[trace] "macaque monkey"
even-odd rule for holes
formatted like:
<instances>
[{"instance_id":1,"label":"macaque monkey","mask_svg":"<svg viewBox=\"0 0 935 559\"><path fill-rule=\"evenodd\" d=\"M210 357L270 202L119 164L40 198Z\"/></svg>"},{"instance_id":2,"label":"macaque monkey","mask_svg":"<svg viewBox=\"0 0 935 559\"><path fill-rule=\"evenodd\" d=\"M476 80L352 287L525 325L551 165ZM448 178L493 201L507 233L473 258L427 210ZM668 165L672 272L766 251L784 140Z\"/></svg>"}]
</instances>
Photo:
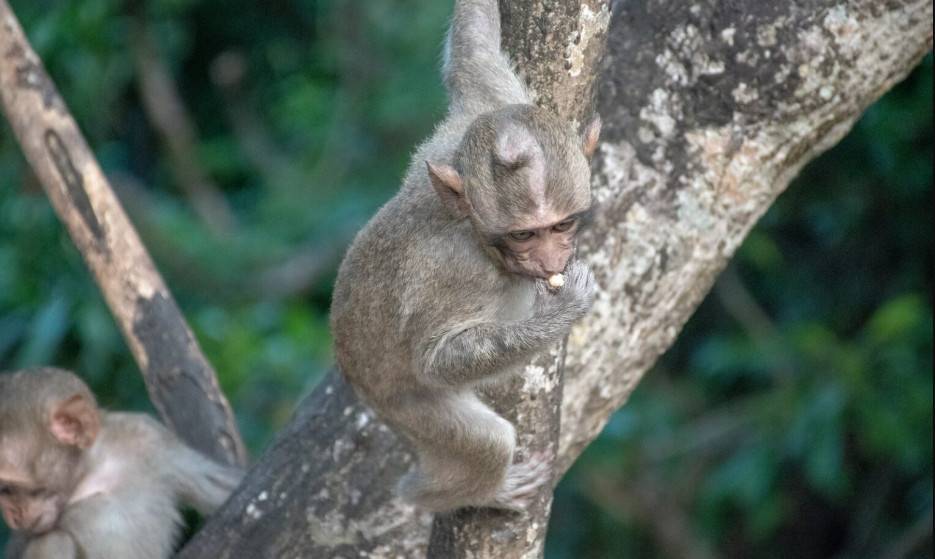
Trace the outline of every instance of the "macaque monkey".
<instances>
[{"instance_id":1,"label":"macaque monkey","mask_svg":"<svg viewBox=\"0 0 935 559\"><path fill-rule=\"evenodd\" d=\"M401 497L431 512L470 506L523 510L550 476L545 457L537 455L514 464L516 438L513 425L476 397L474 387L495 384L520 370L526 360L562 339L591 306L596 283L586 265L574 259L575 239L591 207L589 159L596 150L601 122L595 118L581 133L549 111L537 108L501 50L497 0L458 0L446 46L443 74L450 98L449 114L415 155L400 190L359 233L341 265L334 292L331 317L338 366L363 400L416 449L420 464L399 483Z\"/></svg>"},{"instance_id":2,"label":"macaque monkey","mask_svg":"<svg viewBox=\"0 0 935 559\"><path fill-rule=\"evenodd\" d=\"M107 412L100 410L90 390L76 375L60 369L42 368L0 374L0 507L4 521L15 532L5 555L9 559L163 559L170 556L182 522L177 506L184 503L207 515L223 503L242 478L241 470L216 463L185 445L162 425L144 414Z\"/></svg>"}]
</instances>

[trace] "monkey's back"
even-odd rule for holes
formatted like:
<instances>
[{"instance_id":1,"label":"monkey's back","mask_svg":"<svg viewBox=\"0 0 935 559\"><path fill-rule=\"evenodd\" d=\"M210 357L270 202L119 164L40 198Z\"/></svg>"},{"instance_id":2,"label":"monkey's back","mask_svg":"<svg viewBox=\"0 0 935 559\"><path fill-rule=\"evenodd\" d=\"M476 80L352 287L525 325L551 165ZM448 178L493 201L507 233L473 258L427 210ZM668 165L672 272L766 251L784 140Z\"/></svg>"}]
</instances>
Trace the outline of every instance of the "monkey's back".
<instances>
[{"instance_id":1,"label":"monkey's back","mask_svg":"<svg viewBox=\"0 0 935 559\"><path fill-rule=\"evenodd\" d=\"M386 407L411 393L432 389L416 376L423 356L421 352L432 334L453 326L446 324L450 317L474 314L480 317L493 311L494 304L486 295L495 289L499 275L473 239L469 222L455 220L446 212L429 183L422 159L432 157L434 142L423 147L415 158L400 192L378 211L353 242L339 269L331 309L331 323L338 366L360 395L377 408Z\"/></svg>"}]
</instances>

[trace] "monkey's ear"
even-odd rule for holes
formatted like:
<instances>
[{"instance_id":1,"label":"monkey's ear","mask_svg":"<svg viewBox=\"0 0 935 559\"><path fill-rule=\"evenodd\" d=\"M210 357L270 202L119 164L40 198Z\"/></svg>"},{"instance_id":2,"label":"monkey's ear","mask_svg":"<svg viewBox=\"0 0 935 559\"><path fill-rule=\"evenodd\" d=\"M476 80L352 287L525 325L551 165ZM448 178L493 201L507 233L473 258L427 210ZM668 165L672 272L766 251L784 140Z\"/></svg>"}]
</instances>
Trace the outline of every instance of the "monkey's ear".
<instances>
[{"instance_id":1,"label":"monkey's ear","mask_svg":"<svg viewBox=\"0 0 935 559\"><path fill-rule=\"evenodd\" d=\"M436 164L426 161L429 176L432 184L442 203L452 216L459 219L466 217L470 214L470 206L464 194L463 187L463 182L458 172L452 166L444 164Z\"/></svg>"},{"instance_id":2,"label":"monkey's ear","mask_svg":"<svg viewBox=\"0 0 935 559\"><path fill-rule=\"evenodd\" d=\"M585 155L590 161L596 151L598 145L601 128L601 120L598 114L588 125L585 129L582 135L582 148Z\"/></svg>"},{"instance_id":3,"label":"monkey's ear","mask_svg":"<svg viewBox=\"0 0 935 559\"><path fill-rule=\"evenodd\" d=\"M51 433L59 442L71 446L75 446L81 449L86 449L94 444L100 429L100 418L96 404L83 394L76 394L59 403L52 411L49 428Z\"/></svg>"}]
</instances>

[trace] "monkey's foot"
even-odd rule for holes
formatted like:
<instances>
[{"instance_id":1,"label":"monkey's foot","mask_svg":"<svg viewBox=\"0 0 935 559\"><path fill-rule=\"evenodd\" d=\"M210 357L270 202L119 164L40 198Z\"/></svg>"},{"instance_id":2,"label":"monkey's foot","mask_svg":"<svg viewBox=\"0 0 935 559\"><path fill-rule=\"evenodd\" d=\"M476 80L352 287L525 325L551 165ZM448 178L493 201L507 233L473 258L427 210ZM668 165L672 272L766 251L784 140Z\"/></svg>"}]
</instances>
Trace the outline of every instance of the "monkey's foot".
<instances>
[{"instance_id":1,"label":"monkey's foot","mask_svg":"<svg viewBox=\"0 0 935 559\"><path fill-rule=\"evenodd\" d=\"M520 512L526 510L534 501L540 488L551 479L551 464L545 451L531 455L525 463L511 465L508 470L503 485L499 490L490 506Z\"/></svg>"}]
</instances>

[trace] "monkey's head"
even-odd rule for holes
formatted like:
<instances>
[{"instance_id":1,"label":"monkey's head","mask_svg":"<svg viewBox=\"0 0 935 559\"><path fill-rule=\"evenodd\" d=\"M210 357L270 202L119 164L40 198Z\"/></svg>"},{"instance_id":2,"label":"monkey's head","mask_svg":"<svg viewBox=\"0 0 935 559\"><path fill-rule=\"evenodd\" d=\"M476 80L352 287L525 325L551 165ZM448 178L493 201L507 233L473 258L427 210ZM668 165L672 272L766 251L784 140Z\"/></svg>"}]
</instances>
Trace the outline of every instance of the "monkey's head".
<instances>
[{"instance_id":1,"label":"monkey's head","mask_svg":"<svg viewBox=\"0 0 935 559\"><path fill-rule=\"evenodd\" d=\"M574 252L575 239L591 206L589 161L596 149L600 130L600 120L596 117L580 136L569 124L548 111L529 105L511 105L478 117L468 129L457 151L453 165L427 162L429 177L443 204L456 219L470 219L478 238L496 261L509 272L542 279L563 271Z\"/></svg>"},{"instance_id":2,"label":"monkey's head","mask_svg":"<svg viewBox=\"0 0 935 559\"><path fill-rule=\"evenodd\" d=\"M100 428L100 415L94 397L86 385L72 373L54 368L42 368L0 375L0 506L4 520L12 530L39 535L54 527L82 475L82 454L94 444Z\"/></svg>"}]
</instances>

